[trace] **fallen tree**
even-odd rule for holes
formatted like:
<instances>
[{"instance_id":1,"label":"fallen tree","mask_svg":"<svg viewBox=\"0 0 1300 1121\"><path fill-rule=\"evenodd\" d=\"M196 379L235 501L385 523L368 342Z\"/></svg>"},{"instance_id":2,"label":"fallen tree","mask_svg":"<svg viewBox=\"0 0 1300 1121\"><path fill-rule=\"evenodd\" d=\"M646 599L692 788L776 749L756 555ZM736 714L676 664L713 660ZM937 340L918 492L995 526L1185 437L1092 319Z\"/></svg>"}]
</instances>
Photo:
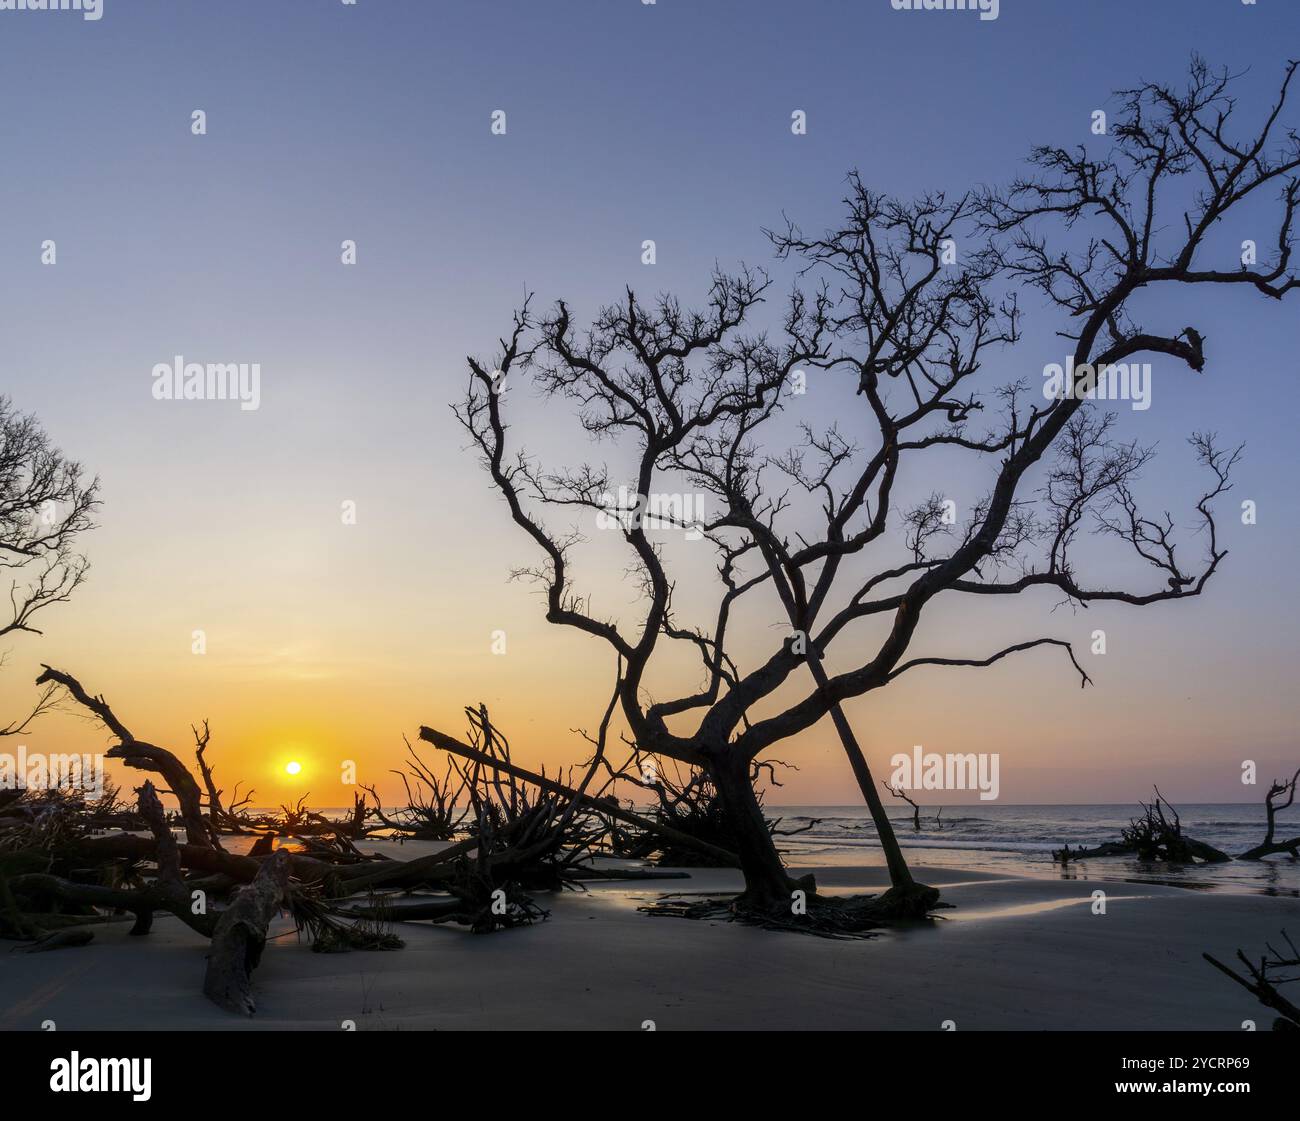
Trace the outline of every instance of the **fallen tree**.
<instances>
[{"instance_id":1,"label":"fallen tree","mask_svg":"<svg viewBox=\"0 0 1300 1121\"><path fill-rule=\"evenodd\" d=\"M255 1009L251 983L273 917L285 907L316 950L390 949L402 944L389 930L386 915L400 910L375 890L433 888L445 894L412 901L401 918L460 923L476 933L531 923L546 916L524 889L573 887L592 875L587 859L608 828L584 793L603 756L599 752L577 788L501 775L509 762L508 742L490 723L485 709L472 710L471 726L483 740L461 776L469 801L469 836L437 853L404 863L361 852L352 838L365 824L366 801L358 795L351 819L337 824L308 809L304 797L272 819L231 818L204 758L209 729L195 730L197 758L209 796L205 814L199 785L182 762L167 749L136 740L102 696L90 694L75 677L46 666L42 681L65 689L119 739L110 754L131 766L161 774L179 804L185 841L177 842L156 788L146 779L130 823L147 827L149 834L93 836L98 806L67 794L43 799L44 813L25 812L31 799L6 798L3 808L11 810L0 822L0 934L41 950L82 945L90 937L59 932L133 915L132 935L148 936L158 914L171 915L211 942L203 992L222 1008L247 1015ZM217 840L223 827L268 824L248 855L227 852ZM304 852L275 847L276 824L303 834Z\"/></svg>"},{"instance_id":2,"label":"fallen tree","mask_svg":"<svg viewBox=\"0 0 1300 1121\"><path fill-rule=\"evenodd\" d=\"M283 903L288 903L289 853L278 852L259 865L249 886L236 891L224 911L206 906L209 889L220 886L212 881L188 881L184 878L180 849L171 832L153 784L147 779L138 791L138 810L153 832L153 857L157 873L136 887L115 887L81 882L48 873L22 874L6 879L5 892L10 899L44 907L51 903L131 913L136 917L131 935L149 935L156 911L171 914L211 941L203 992L220 1007L251 1015L255 1008L251 992L251 974L259 960L268 925ZM44 945L45 931L35 935L34 946ZM66 940L62 944L85 944Z\"/></svg>"},{"instance_id":3,"label":"fallen tree","mask_svg":"<svg viewBox=\"0 0 1300 1121\"><path fill-rule=\"evenodd\" d=\"M738 860L736 853L663 823L625 809L612 798L600 799L569 787L553 779L491 756L435 729L421 726L419 733L420 738L442 750L533 784L541 789L569 797L601 815L636 827L678 845L693 849L726 866L737 866Z\"/></svg>"},{"instance_id":4,"label":"fallen tree","mask_svg":"<svg viewBox=\"0 0 1300 1121\"><path fill-rule=\"evenodd\" d=\"M1174 864L1221 863L1231 861L1231 856L1207 843L1184 834L1178 811L1163 797L1156 786L1151 803L1139 802L1143 814L1129 820L1129 825L1121 829L1121 840L1090 848L1079 847L1071 850L1068 844L1052 853L1053 860L1062 864L1090 858L1124 855L1132 855L1142 860Z\"/></svg>"},{"instance_id":5,"label":"fallen tree","mask_svg":"<svg viewBox=\"0 0 1300 1121\"><path fill-rule=\"evenodd\" d=\"M266 940L268 925L283 905L291 905L289 883L289 855L280 849L265 861L251 883L236 894L228 907L220 913L213 930L203 987L204 994L217 1005L229 1011L251 1016L256 1010L251 991L251 973L260 961Z\"/></svg>"},{"instance_id":6,"label":"fallen tree","mask_svg":"<svg viewBox=\"0 0 1300 1121\"><path fill-rule=\"evenodd\" d=\"M1155 797L1151 803L1141 803L1143 814L1131 820L1129 826L1121 831L1122 842L1131 846L1139 859L1189 865L1196 862L1219 863L1231 860L1229 855L1208 844L1185 835L1177 810L1155 789ZM1163 810L1167 807L1173 817L1171 822Z\"/></svg>"}]
</instances>

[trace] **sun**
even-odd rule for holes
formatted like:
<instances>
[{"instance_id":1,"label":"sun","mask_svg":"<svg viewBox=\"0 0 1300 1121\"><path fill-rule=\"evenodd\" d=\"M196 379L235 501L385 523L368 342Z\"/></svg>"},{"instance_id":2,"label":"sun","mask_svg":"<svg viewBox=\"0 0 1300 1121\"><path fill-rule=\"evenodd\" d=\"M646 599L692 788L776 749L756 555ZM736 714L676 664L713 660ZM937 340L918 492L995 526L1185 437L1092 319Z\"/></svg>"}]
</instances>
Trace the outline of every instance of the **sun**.
<instances>
[{"instance_id":1,"label":"sun","mask_svg":"<svg viewBox=\"0 0 1300 1121\"><path fill-rule=\"evenodd\" d=\"M302 768L300 763L296 761L291 761L285 765L285 772L290 775L297 775L301 772Z\"/></svg>"}]
</instances>

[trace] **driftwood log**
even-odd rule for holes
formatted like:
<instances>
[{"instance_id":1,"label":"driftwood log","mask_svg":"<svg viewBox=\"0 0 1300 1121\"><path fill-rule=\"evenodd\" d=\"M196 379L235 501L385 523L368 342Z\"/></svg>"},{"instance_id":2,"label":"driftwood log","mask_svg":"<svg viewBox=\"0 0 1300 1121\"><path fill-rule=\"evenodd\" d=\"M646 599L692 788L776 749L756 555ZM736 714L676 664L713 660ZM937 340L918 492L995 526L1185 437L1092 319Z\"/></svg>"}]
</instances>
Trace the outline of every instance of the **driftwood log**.
<instances>
[{"instance_id":1,"label":"driftwood log","mask_svg":"<svg viewBox=\"0 0 1300 1121\"><path fill-rule=\"evenodd\" d=\"M100 854L110 853L154 860L158 875L142 887L131 889L78 883L45 872L11 876L6 885L13 895L129 912L136 915L132 935L148 935L156 911L168 912L211 941L203 992L222 1008L248 1015L254 1011L250 977L265 945L267 926L288 895L291 854L281 850L262 861L240 858L208 847L178 844L172 835L163 807L152 782L146 780L137 792L139 813L149 825L154 836L95 839L84 844ZM218 912L194 905L195 895L216 884L224 885L246 879L251 881L237 893L228 907ZM39 939L29 948L31 952L90 941L87 935L69 931L64 939ZM187 857L219 875L209 880L184 880ZM128 848L102 843L107 842L134 841Z\"/></svg>"},{"instance_id":2,"label":"driftwood log","mask_svg":"<svg viewBox=\"0 0 1300 1121\"><path fill-rule=\"evenodd\" d=\"M1136 850L1133 845L1116 842L1107 842L1091 848L1078 847L1072 850L1068 843L1060 850L1054 850L1052 854L1053 860L1063 864L1068 863L1072 860L1080 860L1092 858L1134 854Z\"/></svg>"},{"instance_id":3,"label":"driftwood log","mask_svg":"<svg viewBox=\"0 0 1300 1121\"><path fill-rule=\"evenodd\" d=\"M147 825L150 835L92 836L82 803L56 806L59 830L11 854L0 880L0 929L39 950L83 943L88 936L44 937L61 928L110 921L103 912L135 916L132 935L150 934L156 913L171 914L210 941L203 991L220 1008L247 1016L255 1011L250 979L264 949L270 920L286 905L316 950L397 948L402 942L382 927L395 918L461 923L478 932L533 922L546 914L522 893L537 879L546 887L598 876L585 857L608 828L606 815L673 837L675 832L585 792L604 755L600 750L577 789L512 766L507 752L492 754L446 739L473 767L465 782L475 809L469 836L435 853L407 862L366 854L356 848L353 834L365 835L366 801L357 796L349 821L335 823L307 810L304 799L278 819L241 817L234 823L205 757L209 729L194 728L197 764L208 796L179 758L166 749L137 740L101 695L92 695L74 676L46 666L40 680L51 689L62 687L120 741L109 753L129 765L161 775L180 806L185 842L178 843L157 790L148 779L139 788L134 823ZM267 829L252 852L242 856L221 849L218 832L231 823ZM448 894L411 902L399 908L372 895L376 888L408 889L431 886ZM307 852L272 851L275 834L310 833ZM686 836L681 842L710 848L734 864L734 854ZM484 710L482 728L497 742ZM100 871L99 882L87 882L90 868ZM538 798L522 788L525 782L542 792ZM356 897L371 892L369 903Z\"/></svg>"},{"instance_id":4,"label":"driftwood log","mask_svg":"<svg viewBox=\"0 0 1300 1121\"><path fill-rule=\"evenodd\" d=\"M164 911L175 915L198 933L211 937L215 923L214 917L204 914L194 914L189 893L183 881L181 852L166 823L163 809L151 782L146 781L139 790L139 811L155 834L152 838L130 838L143 843L137 850L142 856L157 862L158 877L141 888L129 889L74 882L48 873L26 873L8 879L9 890L14 894L71 904L125 911L135 916L132 935L144 935L150 931L154 912Z\"/></svg>"},{"instance_id":5,"label":"driftwood log","mask_svg":"<svg viewBox=\"0 0 1300 1121\"><path fill-rule=\"evenodd\" d=\"M241 889L219 917L214 930L203 987L204 994L217 1005L231 1012L252 1016L256 1007L251 990L251 974L258 964L265 946L268 925L283 904L288 901L290 856L282 850L273 854L262 865L252 883Z\"/></svg>"}]
</instances>

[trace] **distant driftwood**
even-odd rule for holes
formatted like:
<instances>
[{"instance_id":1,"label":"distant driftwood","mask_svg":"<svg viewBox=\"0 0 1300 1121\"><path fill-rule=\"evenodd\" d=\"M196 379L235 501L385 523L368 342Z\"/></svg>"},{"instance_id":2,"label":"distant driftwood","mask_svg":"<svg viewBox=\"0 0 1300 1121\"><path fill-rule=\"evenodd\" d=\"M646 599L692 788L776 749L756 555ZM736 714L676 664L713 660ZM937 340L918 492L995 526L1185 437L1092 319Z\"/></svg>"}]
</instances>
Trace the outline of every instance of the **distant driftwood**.
<instances>
[{"instance_id":1,"label":"distant driftwood","mask_svg":"<svg viewBox=\"0 0 1300 1121\"><path fill-rule=\"evenodd\" d=\"M1062 849L1052 851L1053 861L1064 864L1072 861L1113 856L1132 855L1136 852L1134 846L1120 842L1106 842L1100 845L1089 848L1080 845L1072 850L1067 843Z\"/></svg>"},{"instance_id":2,"label":"distant driftwood","mask_svg":"<svg viewBox=\"0 0 1300 1121\"><path fill-rule=\"evenodd\" d=\"M1177 812L1156 788L1153 803L1140 803L1144 812L1121 831L1122 840L1087 848L1081 846L1073 849L1067 844L1052 853L1053 860L1058 863L1113 856L1136 856L1141 859L1175 863L1223 863L1234 858L1208 844L1184 835ZM1291 779L1272 783L1265 797L1267 820L1265 837L1261 843L1235 858L1242 860L1258 860L1265 856L1286 853L1293 859L1300 859L1300 835L1282 841L1275 839L1278 813L1293 804L1300 773L1299 768ZM1166 806L1172 815L1171 822L1164 812Z\"/></svg>"},{"instance_id":3,"label":"distant driftwood","mask_svg":"<svg viewBox=\"0 0 1300 1121\"><path fill-rule=\"evenodd\" d=\"M1144 812L1121 831L1121 842L1108 842L1094 848L1078 848L1071 850L1068 844L1052 853L1053 860L1063 864L1084 859L1122 855L1134 855L1140 859L1174 864L1219 863L1230 861L1232 857L1207 843L1185 835L1177 811L1155 787L1155 796L1151 803L1139 803Z\"/></svg>"}]
</instances>

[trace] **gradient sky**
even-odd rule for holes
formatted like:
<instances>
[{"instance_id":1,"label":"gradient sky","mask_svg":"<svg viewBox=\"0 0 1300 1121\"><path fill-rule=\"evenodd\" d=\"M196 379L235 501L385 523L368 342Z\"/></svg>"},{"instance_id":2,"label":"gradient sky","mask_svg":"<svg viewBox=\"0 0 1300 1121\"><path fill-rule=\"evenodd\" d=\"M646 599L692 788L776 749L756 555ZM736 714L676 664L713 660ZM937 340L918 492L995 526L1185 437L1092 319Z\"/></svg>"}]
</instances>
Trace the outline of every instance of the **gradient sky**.
<instances>
[{"instance_id":1,"label":"gradient sky","mask_svg":"<svg viewBox=\"0 0 1300 1121\"><path fill-rule=\"evenodd\" d=\"M762 230L789 214L813 231L836 219L848 169L892 194L1006 182L1032 142L1088 143L1089 113L1136 79L1180 80L1191 50L1243 71L1242 110L1261 107L1300 41L1296 0L1004 0L993 23L966 13L896 13L886 0L664 0L428 1L107 0L99 23L68 13L0 12L0 137L10 184L0 221L0 387L103 481L101 526L84 541L94 568L73 602L41 616L46 635L14 640L0 682L5 717L29 702L40 661L63 667L106 696L135 735L189 752L191 721L210 718L219 782L251 781L263 803L310 790L319 805L346 802L338 761L357 759L363 781L380 780L420 722L460 732L462 704L486 700L525 764L573 762L585 753L572 728L597 724L614 668L600 642L546 625L534 590L505 580L511 567L536 560L475 464L447 406L464 391L466 354L489 357L526 288L588 316L626 286L702 297L713 263L770 262ZM1262 780L1300 764L1296 572L1300 309L1236 291L1165 309L1207 335L1208 371L1158 382L1150 411L1123 415L1124 433L1162 447L1148 492L1185 524L1197 485L1182 438L1207 425L1249 446L1223 526L1231 554L1204 599L1144 609L1052 610L1052 596L933 610L912 653L988 654L1007 642L1049 633L1085 645L1094 627L1108 629L1110 653L1088 664L1097 686L1085 691L1050 651L983 670L924 670L849 707L873 765L909 749L999 752L1005 802L1133 801L1155 780L1174 801L1256 800L1238 778L1242 759L1258 760ZM262 408L152 400L150 370L173 357L262 364ZM856 802L851 775L828 725L775 752L800 767L774 802ZM1026 344L1001 358L1008 376L1032 376L1065 352L1051 337L1061 319L1029 300ZM25 738L30 750L99 750L106 738L73 714L53 714ZM599 551L578 573L612 614L629 602L622 568ZM557 429L525 391L512 403L520 435L542 448ZM751 622L736 656L767 657L779 616ZM1246 529L1230 512L1242 497L1258 502L1260 524ZM808 395L813 418L833 415L835 395ZM790 135L791 110L808 112L808 136ZM357 240L359 264L339 264L342 239ZM57 240L58 265L39 263L43 239ZM507 136L489 135L494 109L508 112ZM193 109L207 111L208 135L190 135ZM342 500L357 502L358 525L340 524ZM193 629L207 631L208 654L190 654ZM645 238L657 240L658 264L640 265ZM693 685L686 664L657 680ZM918 496L943 480L922 475L908 485ZM490 653L495 629L507 631L508 654ZM290 757L306 768L293 784L281 772ZM712 565L702 553L683 562L697 576Z\"/></svg>"}]
</instances>

